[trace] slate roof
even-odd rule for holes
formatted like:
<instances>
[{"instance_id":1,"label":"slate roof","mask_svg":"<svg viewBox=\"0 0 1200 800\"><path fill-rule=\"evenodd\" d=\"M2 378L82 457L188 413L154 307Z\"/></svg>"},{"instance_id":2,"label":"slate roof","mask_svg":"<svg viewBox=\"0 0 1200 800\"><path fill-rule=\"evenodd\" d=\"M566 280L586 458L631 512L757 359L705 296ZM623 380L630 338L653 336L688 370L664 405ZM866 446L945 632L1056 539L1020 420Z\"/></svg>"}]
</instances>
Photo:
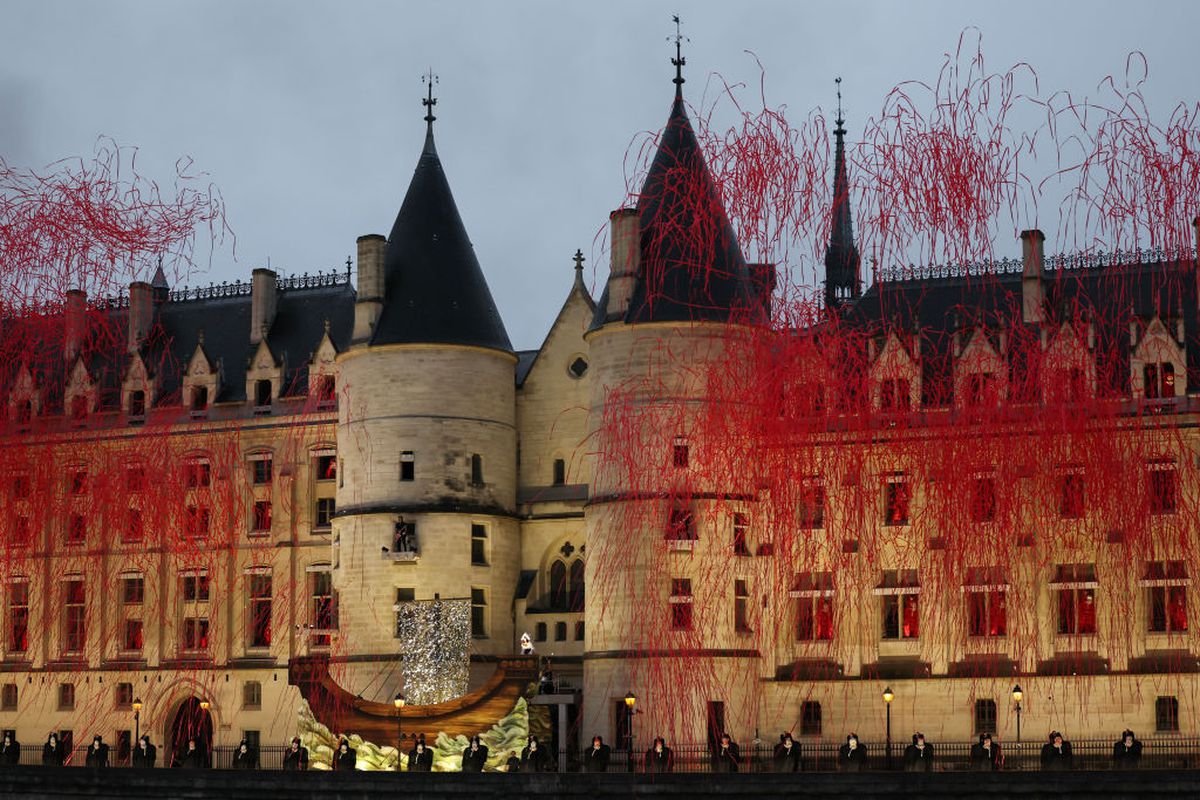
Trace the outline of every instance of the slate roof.
<instances>
[{"instance_id":1,"label":"slate roof","mask_svg":"<svg viewBox=\"0 0 1200 800\"><path fill-rule=\"evenodd\" d=\"M434 144L433 129L430 121L423 149L390 235L385 256L384 303L371 343L375 345L402 343L438 343L482 346L512 353L510 341L457 208Z\"/></svg>"}]
</instances>

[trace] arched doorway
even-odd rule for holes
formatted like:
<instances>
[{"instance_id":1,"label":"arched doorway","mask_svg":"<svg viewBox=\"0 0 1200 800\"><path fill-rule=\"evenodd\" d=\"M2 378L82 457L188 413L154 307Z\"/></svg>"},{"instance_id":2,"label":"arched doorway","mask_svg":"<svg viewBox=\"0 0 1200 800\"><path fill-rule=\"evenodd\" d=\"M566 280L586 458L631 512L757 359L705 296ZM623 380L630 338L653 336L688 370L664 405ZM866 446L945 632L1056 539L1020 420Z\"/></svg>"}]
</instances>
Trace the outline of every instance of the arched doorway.
<instances>
[{"instance_id":1,"label":"arched doorway","mask_svg":"<svg viewBox=\"0 0 1200 800\"><path fill-rule=\"evenodd\" d=\"M165 750L169 757L165 762L173 766L182 754L189 739L194 737L197 741L197 747L205 756L206 763L211 764L213 724L209 711L201 707L201 701L194 697L190 697L181 702L175 714L169 723L164 739Z\"/></svg>"}]
</instances>

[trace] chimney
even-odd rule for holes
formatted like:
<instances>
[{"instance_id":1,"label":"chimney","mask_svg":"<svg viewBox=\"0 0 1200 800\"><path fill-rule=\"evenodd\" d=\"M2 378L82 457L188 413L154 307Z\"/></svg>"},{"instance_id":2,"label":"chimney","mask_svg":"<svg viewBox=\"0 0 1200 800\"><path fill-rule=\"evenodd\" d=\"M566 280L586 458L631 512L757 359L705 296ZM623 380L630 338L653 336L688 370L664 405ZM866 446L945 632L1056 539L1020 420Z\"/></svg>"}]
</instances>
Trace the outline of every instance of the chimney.
<instances>
[{"instance_id":1,"label":"chimney","mask_svg":"<svg viewBox=\"0 0 1200 800\"><path fill-rule=\"evenodd\" d=\"M130 353L136 352L145 341L149 334L153 319L153 289L151 284L139 281L131 283L129 289L128 340L128 348Z\"/></svg>"},{"instance_id":2,"label":"chimney","mask_svg":"<svg viewBox=\"0 0 1200 800\"><path fill-rule=\"evenodd\" d=\"M1021 231L1023 257L1022 290L1022 318L1025 323L1043 323L1045 319L1044 258L1044 233L1037 229Z\"/></svg>"},{"instance_id":3,"label":"chimney","mask_svg":"<svg viewBox=\"0 0 1200 800\"><path fill-rule=\"evenodd\" d=\"M381 313L384 299L384 267L387 241L381 234L369 234L357 238L357 285L354 326L352 339L353 343L365 343L370 341Z\"/></svg>"},{"instance_id":4,"label":"chimney","mask_svg":"<svg viewBox=\"0 0 1200 800\"><path fill-rule=\"evenodd\" d=\"M67 290L66 297L64 328L64 356L69 368L79 352L84 332L86 300L86 294L82 289Z\"/></svg>"},{"instance_id":5,"label":"chimney","mask_svg":"<svg viewBox=\"0 0 1200 800\"><path fill-rule=\"evenodd\" d=\"M277 275L274 271L264 268L256 268L252 274L252 301L250 343L257 345L265 338L274 320L277 306Z\"/></svg>"},{"instance_id":6,"label":"chimney","mask_svg":"<svg viewBox=\"0 0 1200 800\"><path fill-rule=\"evenodd\" d=\"M777 278L776 265L772 263L751 263L747 265L752 286L765 318L769 319L771 314L773 295L777 285Z\"/></svg>"},{"instance_id":7,"label":"chimney","mask_svg":"<svg viewBox=\"0 0 1200 800\"><path fill-rule=\"evenodd\" d=\"M611 254L606 320L622 319L628 310L640 261L640 222L638 210L634 208L622 208L610 213Z\"/></svg>"}]
</instances>

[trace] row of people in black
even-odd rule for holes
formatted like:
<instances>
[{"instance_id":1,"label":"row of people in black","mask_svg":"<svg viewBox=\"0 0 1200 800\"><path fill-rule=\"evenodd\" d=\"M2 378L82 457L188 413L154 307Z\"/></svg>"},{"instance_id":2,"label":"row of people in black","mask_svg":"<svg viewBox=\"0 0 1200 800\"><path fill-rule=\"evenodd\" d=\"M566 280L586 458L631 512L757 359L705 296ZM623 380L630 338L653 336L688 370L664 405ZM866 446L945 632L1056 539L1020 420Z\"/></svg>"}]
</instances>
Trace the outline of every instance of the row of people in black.
<instances>
[{"instance_id":1,"label":"row of people in black","mask_svg":"<svg viewBox=\"0 0 1200 800\"><path fill-rule=\"evenodd\" d=\"M205 768L209 766L207 753L199 747L197 739L189 738L183 748L175 757L171 766L183 768ZM51 732L43 746L41 762L43 766L62 766L67 762L68 754L66 745L57 733ZM130 765L135 768L154 768L157 761L157 748L152 744L148 735L142 735L130 754ZM96 735L86 751L85 766L103 768L110 766L110 748L101 735ZM0 766L14 766L20 764L21 746L12 734L6 732L0 745ZM256 769L258 765L258 756L247 740L243 739L233 757L232 769ZM299 738L295 738L284 759L284 769L307 769L307 750L301 747ZM296 762L289 767L289 760Z\"/></svg>"}]
</instances>

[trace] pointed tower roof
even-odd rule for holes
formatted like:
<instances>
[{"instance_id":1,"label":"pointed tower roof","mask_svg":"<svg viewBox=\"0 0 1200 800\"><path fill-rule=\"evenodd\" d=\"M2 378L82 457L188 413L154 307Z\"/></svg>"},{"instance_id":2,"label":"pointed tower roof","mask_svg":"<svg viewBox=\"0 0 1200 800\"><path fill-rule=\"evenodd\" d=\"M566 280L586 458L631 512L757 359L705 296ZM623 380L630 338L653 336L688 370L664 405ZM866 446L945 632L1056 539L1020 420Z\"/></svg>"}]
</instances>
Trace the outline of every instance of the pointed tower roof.
<instances>
[{"instance_id":1,"label":"pointed tower roof","mask_svg":"<svg viewBox=\"0 0 1200 800\"><path fill-rule=\"evenodd\" d=\"M433 125L433 75L429 79L429 97L422 101L426 108L427 131L424 146L388 241L384 266L384 303L371 344L424 343L471 345L512 352L512 347L451 192L434 144Z\"/></svg>"},{"instance_id":2,"label":"pointed tower roof","mask_svg":"<svg viewBox=\"0 0 1200 800\"><path fill-rule=\"evenodd\" d=\"M861 259L854 241L845 154L844 136L846 132L841 107L840 76L837 80L838 87L838 115L836 121L834 179L831 234L825 257L826 276L825 291L825 303L827 308L861 297Z\"/></svg>"},{"instance_id":3,"label":"pointed tower roof","mask_svg":"<svg viewBox=\"0 0 1200 800\"><path fill-rule=\"evenodd\" d=\"M640 264L625 322L726 321L747 310L760 308L749 280L747 266L688 117L682 95L682 66L686 63L679 50L680 35L676 35L677 55L671 62L676 68L674 101L638 199L637 208L641 234Z\"/></svg>"}]
</instances>

